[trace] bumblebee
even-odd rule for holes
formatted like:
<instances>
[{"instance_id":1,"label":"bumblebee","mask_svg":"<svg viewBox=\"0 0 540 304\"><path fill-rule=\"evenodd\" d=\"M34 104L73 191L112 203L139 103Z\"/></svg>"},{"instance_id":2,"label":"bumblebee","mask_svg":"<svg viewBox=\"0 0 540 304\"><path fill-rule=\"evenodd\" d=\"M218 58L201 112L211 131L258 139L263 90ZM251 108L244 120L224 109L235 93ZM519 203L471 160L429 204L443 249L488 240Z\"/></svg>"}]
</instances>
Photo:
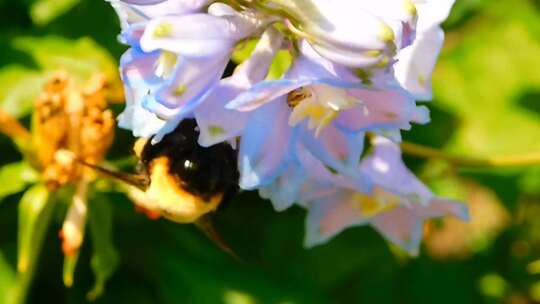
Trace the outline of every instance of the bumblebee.
<instances>
[{"instance_id":1,"label":"bumblebee","mask_svg":"<svg viewBox=\"0 0 540 304\"><path fill-rule=\"evenodd\" d=\"M179 223L197 223L203 216L216 210L230 200L238 190L237 152L227 143L222 143L209 147L202 147L197 143L199 134L195 120L189 119L182 121L174 131L166 135L159 143L153 144L147 139L140 139L135 143L134 151L139 160L137 175L114 172L85 162L84 165L89 166L106 175L123 181L137 188L127 191L130 197L138 207L142 208L150 215L158 215Z\"/></svg>"},{"instance_id":2,"label":"bumblebee","mask_svg":"<svg viewBox=\"0 0 540 304\"><path fill-rule=\"evenodd\" d=\"M189 119L181 122L173 132L167 135L158 143L153 145L147 140L139 140L134 147L135 153L140 159L140 169L142 176L147 176L147 186L144 192L146 200L140 200L141 205L150 210L155 210L165 217L173 221L181 223L192 223L207 213L215 211L219 206L230 200L238 190L237 152L227 143L222 143L209 147L202 147L197 142L199 134L195 120Z\"/></svg>"}]
</instances>

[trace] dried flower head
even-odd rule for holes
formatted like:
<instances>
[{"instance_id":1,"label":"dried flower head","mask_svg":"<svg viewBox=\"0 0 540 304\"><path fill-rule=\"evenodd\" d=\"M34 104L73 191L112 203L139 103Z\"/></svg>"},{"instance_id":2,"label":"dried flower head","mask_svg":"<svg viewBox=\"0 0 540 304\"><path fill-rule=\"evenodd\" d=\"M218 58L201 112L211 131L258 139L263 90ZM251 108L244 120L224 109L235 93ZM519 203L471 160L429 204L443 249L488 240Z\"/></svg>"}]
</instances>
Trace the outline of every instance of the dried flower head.
<instances>
[{"instance_id":1,"label":"dried flower head","mask_svg":"<svg viewBox=\"0 0 540 304\"><path fill-rule=\"evenodd\" d=\"M74 164L72 160L61 158L56 155L59 150L69 150L82 160L92 163L100 162L112 143L115 123L112 112L107 109L107 80L101 75L95 75L83 86L78 86L72 78L65 72L57 72L45 86L43 91L36 101L33 127L34 143L37 148L36 152L38 161L43 173L43 178L50 188L56 188L71 182L79 180L85 176L91 176L90 172Z\"/></svg>"}]
</instances>

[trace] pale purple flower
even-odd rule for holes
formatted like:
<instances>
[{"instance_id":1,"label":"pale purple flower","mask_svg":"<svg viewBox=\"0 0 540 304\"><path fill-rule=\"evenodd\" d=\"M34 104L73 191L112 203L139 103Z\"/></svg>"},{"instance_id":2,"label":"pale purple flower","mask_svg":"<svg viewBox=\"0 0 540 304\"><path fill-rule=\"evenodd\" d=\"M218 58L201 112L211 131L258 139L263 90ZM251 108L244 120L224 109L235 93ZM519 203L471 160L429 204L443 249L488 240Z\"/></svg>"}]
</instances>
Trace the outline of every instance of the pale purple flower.
<instances>
[{"instance_id":1,"label":"pale purple flower","mask_svg":"<svg viewBox=\"0 0 540 304\"><path fill-rule=\"evenodd\" d=\"M444 38L440 25L448 15L454 0L297 0L269 0L255 3L249 1L235 2L234 8L223 3L205 0L112 0L122 24L121 41L132 47L121 58L121 74L126 87L127 106L119 119L119 126L133 130L134 136L153 137L153 142L158 141L187 117L195 117L200 133L199 144L209 146L225 141L239 145L238 167L241 189L259 190L260 195L271 200L276 210L284 210L296 202L308 209L306 245L313 246L325 242L348 226L370 224L391 241L413 254L417 254L424 220L450 214L466 219L468 210L462 204L436 197L403 165L398 144L401 139L401 131L410 129L412 123L427 123L430 117L426 107L417 105L415 99L431 99L431 75ZM251 56L239 65L230 77L221 79L236 44L249 38L261 38ZM291 68L278 80L267 80L268 70L277 52L284 49L294 54ZM374 152L361 160L367 132L373 137Z\"/></svg>"},{"instance_id":2,"label":"pale purple flower","mask_svg":"<svg viewBox=\"0 0 540 304\"><path fill-rule=\"evenodd\" d=\"M182 9L168 11L160 9L163 15L157 16L155 11L152 19L143 13L155 6L169 4L165 1L155 5L136 7L123 3L115 5L132 8L142 21L131 22L121 35L122 40L132 46L121 60L121 70L127 93L127 110L120 118L120 126L131 129L135 135L147 137L156 134L153 141L159 141L161 137L173 130L182 119L191 115L192 109L196 107L213 86L218 83L227 64L235 44L240 40L254 33L262 21L245 12L240 13L225 5L217 3L210 6L207 13L192 12L206 3L202 1L188 1L180 5Z\"/></svg>"},{"instance_id":3,"label":"pale purple flower","mask_svg":"<svg viewBox=\"0 0 540 304\"><path fill-rule=\"evenodd\" d=\"M239 159L239 167L241 174L241 187L251 189L270 184L292 165L298 163L296 153L300 144L327 166L339 172L347 174L354 170L362 150L364 132L369 131L384 133L385 130L408 129L411 122L427 123L428 115L426 108L417 107L411 96L390 79L380 80L381 88L365 85L347 69L323 59L304 44L302 56L298 57L290 71L280 80L259 82L245 93L241 94L228 104L227 108L251 113L242 136Z\"/></svg>"},{"instance_id":4,"label":"pale purple flower","mask_svg":"<svg viewBox=\"0 0 540 304\"><path fill-rule=\"evenodd\" d=\"M413 255L417 255L423 231L423 225L426 220L443 216L455 216L464 220L468 220L468 211L465 205L459 202L437 197L405 167L402 161L399 146L385 138L378 137L373 141L374 152L361 161L361 172L371 178L374 184L371 192L364 192L336 182L332 185L325 187L323 182L312 181L310 186L305 186L305 193L301 203L308 209L305 245L310 247L324 243L348 227L363 225L370 225L390 241Z\"/></svg>"}]
</instances>

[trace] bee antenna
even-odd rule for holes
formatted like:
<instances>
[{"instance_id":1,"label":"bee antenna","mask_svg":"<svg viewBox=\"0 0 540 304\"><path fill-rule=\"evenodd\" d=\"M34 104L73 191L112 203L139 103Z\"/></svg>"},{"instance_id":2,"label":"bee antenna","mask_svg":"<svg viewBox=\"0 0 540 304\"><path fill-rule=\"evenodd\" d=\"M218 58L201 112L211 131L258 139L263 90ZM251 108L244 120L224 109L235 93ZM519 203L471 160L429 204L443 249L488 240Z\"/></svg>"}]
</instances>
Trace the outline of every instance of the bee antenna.
<instances>
[{"instance_id":1,"label":"bee antenna","mask_svg":"<svg viewBox=\"0 0 540 304\"><path fill-rule=\"evenodd\" d=\"M92 169L97 172L107 177L121 181L127 184L135 187L143 191L147 189L149 185L149 179L142 175L131 174L127 173L114 171L100 166L98 165L89 163L77 157L72 151L62 150L57 152L55 157L65 160L63 161L69 160L77 162L79 164Z\"/></svg>"}]
</instances>

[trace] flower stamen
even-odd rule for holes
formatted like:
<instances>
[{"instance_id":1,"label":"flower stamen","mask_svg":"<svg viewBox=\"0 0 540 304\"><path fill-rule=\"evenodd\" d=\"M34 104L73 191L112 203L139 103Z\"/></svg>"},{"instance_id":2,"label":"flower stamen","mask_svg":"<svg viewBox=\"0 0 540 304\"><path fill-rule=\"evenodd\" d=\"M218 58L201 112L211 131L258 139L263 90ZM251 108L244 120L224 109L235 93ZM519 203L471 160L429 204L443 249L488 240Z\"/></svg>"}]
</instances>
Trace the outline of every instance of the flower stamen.
<instances>
[{"instance_id":1,"label":"flower stamen","mask_svg":"<svg viewBox=\"0 0 540 304\"><path fill-rule=\"evenodd\" d=\"M353 208L358 210L363 217L373 217L379 214L390 211L394 209L399 206L400 201L400 197L396 195L390 193L386 191L379 187L375 187L372 194L366 194L358 192L354 194L351 201Z\"/></svg>"},{"instance_id":2,"label":"flower stamen","mask_svg":"<svg viewBox=\"0 0 540 304\"><path fill-rule=\"evenodd\" d=\"M315 131L315 136L319 136L320 132L336 118L340 112L358 105L357 101L347 94L346 90L332 87L325 85L314 85L312 86L299 88L289 93L287 97L287 104L293 109L289 119L289 125L293 127L297 125L304 120L308 118L308 128Z\"/></svg>"}]
</instances>

